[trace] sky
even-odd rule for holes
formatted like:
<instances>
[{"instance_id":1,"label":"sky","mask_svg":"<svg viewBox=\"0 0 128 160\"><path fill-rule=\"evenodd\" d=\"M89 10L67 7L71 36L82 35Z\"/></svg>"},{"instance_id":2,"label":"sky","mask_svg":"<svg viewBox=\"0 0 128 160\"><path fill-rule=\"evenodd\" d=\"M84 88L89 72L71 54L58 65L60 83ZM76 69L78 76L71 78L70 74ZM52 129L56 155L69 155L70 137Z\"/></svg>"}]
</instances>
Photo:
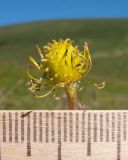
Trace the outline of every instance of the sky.
<instances>
[{"instance_id":1,"label":"sky","mask_svg":"<svg viewBox=\"0 0 128 160\"><path fill-rule=\"evenodd\" d=\"M128 18L128 0L0 0L0 26L10 25L15 24L30 22L35 21L45 20L64 19L86 18Z\"/></svg>"}]
</instances>

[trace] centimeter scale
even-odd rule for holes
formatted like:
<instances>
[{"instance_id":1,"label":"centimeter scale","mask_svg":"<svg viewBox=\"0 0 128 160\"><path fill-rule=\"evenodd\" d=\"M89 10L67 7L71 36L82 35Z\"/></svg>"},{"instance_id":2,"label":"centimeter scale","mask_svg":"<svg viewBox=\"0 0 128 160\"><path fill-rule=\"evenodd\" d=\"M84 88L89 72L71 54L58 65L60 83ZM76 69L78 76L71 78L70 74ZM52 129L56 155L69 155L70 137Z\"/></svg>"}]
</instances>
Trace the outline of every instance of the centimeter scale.
<instances>
[{"instance_id":1,"label":"centimeter scale","mask_svg":"<svg viewBox=\"0 0 128 160\"><path fill-rule=\"evenodd\" d=\"M128 111L121 110L115 111L114 110L110 111L95 110L93 111L90 110L86 111L60 111L38 110L28 111L24 110L18 111L4 111L0 111L0 160L128 160Z\"/></svg>"}]
</instances>

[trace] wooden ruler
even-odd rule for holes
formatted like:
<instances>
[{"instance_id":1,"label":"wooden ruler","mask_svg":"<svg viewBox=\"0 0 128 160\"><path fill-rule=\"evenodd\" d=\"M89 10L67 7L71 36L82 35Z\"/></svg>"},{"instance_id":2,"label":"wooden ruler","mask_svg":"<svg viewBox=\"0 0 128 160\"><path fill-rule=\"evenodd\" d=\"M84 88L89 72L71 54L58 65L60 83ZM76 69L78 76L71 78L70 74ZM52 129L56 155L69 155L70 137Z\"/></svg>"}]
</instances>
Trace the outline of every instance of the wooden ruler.
<instances>
[{"instance_id":1,"label":"wooden ruler","mask_svg":"<svg viewBox=\"0 0 128 160\"><path fill-rule=\"evenodd\" d=\"M45 110L35 111L35 110L31 112L22 110L23 111L6 111L2 110L4 111L0 111L0 160L128 160L128 111L119 110L117 111L89 111L52 111Z\"/></svg>"}]
</instances>

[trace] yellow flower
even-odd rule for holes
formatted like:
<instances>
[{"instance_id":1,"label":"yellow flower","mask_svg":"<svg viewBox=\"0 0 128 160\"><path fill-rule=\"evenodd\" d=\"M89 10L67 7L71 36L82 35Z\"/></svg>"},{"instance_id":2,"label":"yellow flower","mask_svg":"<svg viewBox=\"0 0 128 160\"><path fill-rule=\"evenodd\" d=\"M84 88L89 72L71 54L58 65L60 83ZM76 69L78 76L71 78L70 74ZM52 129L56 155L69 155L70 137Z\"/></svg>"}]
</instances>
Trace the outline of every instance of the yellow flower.
<instances>
[{"instance_id":1,"label":"yellow flower","mask_svg":"<svg viewBox=\"0 0 128 160\"><path fill-rule=\"evenodd\" d=\"M43 49L43 53L41 50L37 45L38 52L40 55L40 61L39 65L30 55L29 59L36 67L40 72L41 70L42 77L39 79L33 77L30 73L28 69L27 73L28 75L31 79L31 81L27 83L27 85L30 91L38 98L42 98L48 95L57 88L59 87L63 87L67 88L67 92L72 89L74 90L75 89L76 91L76 82L79 80L89 72L92 66L90 54L88 48L87 43L84 43L84 47L83 52L79 51L78 46L74 46L72 41L70 39L62 40L62 39L57 42L58 41L53 40L52 43L48 43ZM49 85L47 84L52 84L54 85L52 89L47 93L43 95L39 96L35 94L35 91L39 89L40 87L44 85Z\"/></svg>"},{"instance_id":2,"label":"yellow flower","mask_svg":"<svg viewBox=\"0 0 128 160\"><path fill-rule=\"evenodd\" d=\"M91 60L90 55L88 50L87 45L85 45L83 53L79 51L77 46L74 47L72 44L72 41L68 39L64 40L61 40L57 42L54 39L53 43L50 43L46 46L44 46L44 57L42 57L41 61L45 60L43 64L46 69L46 75L48 74L51 79L52 77L55 83L60 83L60 82L64 83L68 83L76 81L81 79L83 75L87 73L90 70L91 66Z\"/></svg>"}]
</instances>

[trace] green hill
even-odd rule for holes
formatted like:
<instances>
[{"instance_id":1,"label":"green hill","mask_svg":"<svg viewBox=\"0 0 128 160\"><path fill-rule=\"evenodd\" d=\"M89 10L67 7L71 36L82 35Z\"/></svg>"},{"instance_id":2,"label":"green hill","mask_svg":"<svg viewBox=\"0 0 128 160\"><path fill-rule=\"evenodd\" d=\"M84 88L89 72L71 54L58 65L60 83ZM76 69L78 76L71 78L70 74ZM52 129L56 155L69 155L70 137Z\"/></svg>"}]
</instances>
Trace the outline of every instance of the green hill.
<instances>
[{"instance_id":1,"label":"green hill","mask_svg":"<svg viewBox=\"0 0 128 160\"><path fill-rule=\"evenodd\" d=\"M84 41L88 43L91 54L92 55L93 67L91 71L88 75L83 81L84 88L79 95L86 105L87 109L127 109L128 107L128 66L128 19L106 19L108 20L100 19L101 20L95 19L97 20L70 20L56 21L38 22L4 27L0 27L0 98L0 108L3 109L67 109L67 104L65 100L63 89L58 94L62 93L62 98L57 102L53 99L53 95L42 100L38 100L33 97L27 90L25 86L27 75L26 77L25 70L27 67L28 61L27 56L31 55L36 58L38 55L35 46L37 44L41 47L54 39L69 38L75 41L75 44L79 45L81 49ZM106 81L106 87L102 90L98 90L92 85L87 85L87 81L99 82Z\"/></svg>"}]
</instances>

